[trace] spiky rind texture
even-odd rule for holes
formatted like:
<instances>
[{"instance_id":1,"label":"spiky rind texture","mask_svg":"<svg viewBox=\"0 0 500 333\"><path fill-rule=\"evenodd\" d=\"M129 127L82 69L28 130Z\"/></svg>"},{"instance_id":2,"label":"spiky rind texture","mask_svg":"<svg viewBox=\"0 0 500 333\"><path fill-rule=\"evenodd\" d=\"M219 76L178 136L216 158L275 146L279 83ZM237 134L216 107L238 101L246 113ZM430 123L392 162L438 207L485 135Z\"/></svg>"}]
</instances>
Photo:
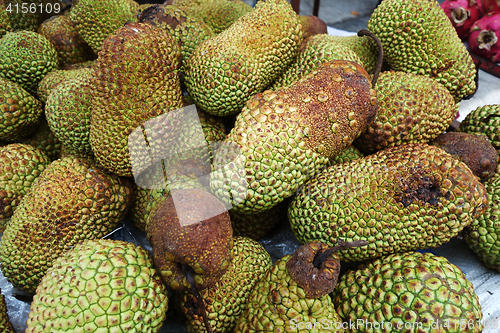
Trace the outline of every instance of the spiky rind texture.
<instances>
[{"instance_id":1,"label":"spiky rind texture","mask_svg":"<svg viewBox=\"0 0 500 333\"><path fill-rule=\"evenodd\" d=\"M466 96L471 95L475 92L476 86L474 79L476 75L475 65L469 53L457 34L453 26L438 2L434 0L384 0L373 12L368 23L368 29L380 39L384 50L384 58L393 70L410 72L431 77L445 86L453 95L457 103Z\"/></svg>"},{"instance_id":2,"label":"spiky rind texture","mask_svg":"<svg viewBox=\"0 0 500 333\"><path fill-rule=\"evenodd\" d=\"M480 181L463 162L459 161L441 149L425 144L407 144L386 149L365 157L342 164L331 166L305 184L289 206L288 214L292 230L297 239L303 244L314 241L320 241L335 247L340 239L347 242L358 240L366 240L369 244L365 246L338 251L340 258L345 261L367 260L389 254L438 246L448 241L473 221L474 217L484 212L487 202L486 192Z\"/></svg>"},{"instance_id":3,"label":"spiky rind texture","mask_svg":"<svg viewBox=\"0 0 500 333\"><path fill-rule=\"evenodd\" d=\"M459 131L467 133L472 133L483 134L487 136L491 143L500 154L500 104L493 104L491 105L485 105L478 107L469 113L460 124Z\"/></svg>"},{"instance_id":4,"label":"spiky rind texture","mask_svg":"<svg viewBox=\"0 0 500 333\"><path fill-rule=\"evenodd\" d=\"M0 38L8 32L23 30L36 31L38 24L38 15L39 10L36 6L33 12L33 7L29 8L33 1L17 0L0 0ZM23 6L28 8L28 12L24 12Z\"/></svg>"},{"instance_id":5,"label":"spiky rind texture","mask_svg":"<svg viewBox=\"0 0 500 333\"><path fill-rule=\"evenodd\" d=\"M5 300L4 295L0 294L0 331L4 333L13 333L17 332L15 331L13 326L9 319L7 311L7 308Z\"/></svg>"},{"instance_id":6,"label":"spiky rind texture","mask_svg":"<svg viewBox=\"0 0 500 333\"><path fill-rule=\"evenodd\" d=\"M52 162L34 182L14 213L2 237L0 248L0 260L2 272L15 287L33 294L37 286L49 267L62 253L84 240L104 237L113 230L124 216L132 201L132 188L129 181L109 174L83 160L67 157Z\"/></svg>"},{"instance_id":7,"label":"spiky rind texture","mask_svg":"<svg viewBox=\"0 0 500 333\"><path fill-rule=\"evenodd\" d=\"M478 333L482 331L482 312L478 297L474 292L474 287L461 270L446 259L429 253L409 252L390 255L362 265L356 270L352 270L341 276L332 297L338 313L344 321L361 322L362 325L351 327L353 332L428 332L433 331L447 333L471 332ZM373 323L378 323L378 327Z\"/></svg>"},{"instance_id":8,"label":"spiky rind texture","mask_svg":"<svg viewBox=\"0 0 500 333\"><path fill-rule=\"evenodd\" d=\"M66 332L110 332L114 331L129 332L146 332L151 333L159 331L165 319L168 306L167 290L156 271L149 253L140 247L125 241L99 239L82 242L59 257L45 275L36 291L28 316L26 332L34 333L49 332L59 333Z\"/></svg>"},{"instance_id":9,"label":"spiky rind texture","mask_svg":"<svg viewBox=\"0 0 500 333\"><path fill-rule=\"evenodd\" d=\"M28 144L39 149L45 153L52 161L59 158L61 154L61 150L62 146L53 133L48 125L45 116L40 121L36 130L30 135L20 140L20 143Z\"/></svg>"},{"instance_id":10,"label":"spiky rind texture","mask_svg":"<svg viewBox=\"0 0 500 333\"><path fill-rule=\"evenodd\" d=\"M295 56L302 34L297 14L293 11L291 5L285 0L270 0L258 2L254 9L242 17L220 34L206 41L197 48L185 64L185 82L190 97L205 111L211 114L222 116L237 114L251 97L265 89L291 62Z\"/></svg>"},{"instance_id":11,"label":"spiky rind texture","mask_svg":"<svg viewBox=\"0 0 500 333\"><path fill-rule=\"evenodd\" d=\"M337 155L331 159L330 158L330 163L331 165L336 164L340 164L354 160L365 156L360 150L353 145L350 145L344 149Z\"/></svg>"},{"instance_id":12,"label":"spiky rind texture","mask_svg":"<svg viewBox=\"0 0 500 333\"><path fill-rule=\"evenodd\" d=\"M410 73L389 71L381 73L377 81L376 87L379 109L376 118L369 124L367 128L354 143L363 153L368 154L390 147L410 143L426 143L432 141L447 129L455 117L456 113L454 97L444 86L429 77Z\"/></svg>"},{"instance_id":13,"label":"spiky rind texture","mask_svg":"<svg viewBox=\"0 0 500 333\"><path fill-rule=\"evenodd\" d=\"M374 73L378 58L378 48L375 41L371 38L367 36L363 36L363 37L355 35L356 36L332 36L332 39L337 41L341 44L347 47L356 53L360 60L362 65L369 74L373 74Z\"/></svg>"}]
</instances>

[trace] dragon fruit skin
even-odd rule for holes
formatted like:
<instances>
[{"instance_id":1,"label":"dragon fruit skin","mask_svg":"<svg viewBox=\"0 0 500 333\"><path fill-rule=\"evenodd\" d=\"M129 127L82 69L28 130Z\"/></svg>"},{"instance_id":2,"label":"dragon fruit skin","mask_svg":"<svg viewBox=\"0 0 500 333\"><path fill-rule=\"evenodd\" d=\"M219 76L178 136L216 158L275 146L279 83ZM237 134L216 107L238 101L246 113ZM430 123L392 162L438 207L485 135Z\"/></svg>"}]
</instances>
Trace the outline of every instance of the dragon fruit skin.
<instances>
[{"instance_id":1,"label":"dragon fruit skin","mask_svg":"<svg viewBox=\"0 0 500 333\"><path fill-rule=\"evenodd\" d=\"M449 18L456 30L459 37L464 40L468 37L470 29L474 22L483 16L483 13L480 8L476 0L445 0L441 5L446 14Z\"/></svg>"},{"instance_id":2,"label":"dragon fruit skin","mask_svg":"<svg viewBox=\"0 0 500 333\"><path fill-rule=\"evenodd\" d=\"M494 62L500 62L500 12L493 12L487 14L477 21L474 24L471 28L471 33L468 39L469 46L471 51L476 54Z\"/></svg>"},{"instance_id":3,"label":"dragon fruit skin","mask_svg":"<svg viewBox=\"0 0 500 333\"><path fill-rule=\"evenodd\" d=\"M492 12L500 12L500 0L480 0L479 6L481 11L485 14Z\"/></svg>"}]
</instances>

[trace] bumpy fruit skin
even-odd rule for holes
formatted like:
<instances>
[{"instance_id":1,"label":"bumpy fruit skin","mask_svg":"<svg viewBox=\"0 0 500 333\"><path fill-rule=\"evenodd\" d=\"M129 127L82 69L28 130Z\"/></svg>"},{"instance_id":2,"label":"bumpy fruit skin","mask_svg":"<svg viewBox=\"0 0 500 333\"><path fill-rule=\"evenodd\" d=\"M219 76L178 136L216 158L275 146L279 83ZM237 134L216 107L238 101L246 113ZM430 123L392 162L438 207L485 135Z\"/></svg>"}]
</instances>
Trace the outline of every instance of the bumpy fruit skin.
<instances>
[{"instance_id":1,"label":"bumpy fruit skin","mask_svg":"<svg viewBox=\"0 0 500 333\"><path fill-rule=\"evenodd\" d=\"M79 74L72 78L68 78L52 89L46 101L45 110L46 118L50 128L58 139L67 150L85 156L91 156L93 155L89 137L91 124L91 95L90 82L93 77L93 70L87 68L78 70Z\"/></svg>"},{"instance_id":2,"label":"bumpy fruit skin","mask_svg":"<svg viewBox=\"0 0 500 333\"><path fill-rule=\"evenodd\" d=\"M53 16L42 23L38 29L39 33L47 38L54 46L57 52L59 61L59 65L61 68L68 64L73 64L95 59L96 55L79 34L69 16L61 15Z\"/></svg>"},{"instance_id":3,"label":"bumpy fruit skin","mask_svg":"<svg viewBox=\"0 0 500 333\"><path fill-rule=\"evenodd\" d=\"M352 327L352 332L444 332L481 332L483 327L481 323L482 313L478 297L474 292L474 287L458 267L450 263L446 258L437 256L430 253L409 252L384 257L362 265L356 270L349 271L341 277L332 297L338 313L344 321L359 322L365 325ZM373 328L375 323L379 323L379 328ZM381 322L386 322L382 328Z\"/></svg>"},{"instance_id":4,"label":"bumpy fruit skin","mask_svg":"<svg viewBox=\"0 0 500 333\"><path fill-rule=\"evenodd\" d=\"M274 83L271 89L275 90L280 88L289 86L311 72L322 64L336 60L348 60L356 63L361 64L361 61L354 51L338 43L334 36L323 34L319 34L311 37L303 42L300 46L298 55L294 61Z\"/></svg>"},{"instance_id":5,"label":"bumpy fruit skin","mask_svg":"<svg viewBox=\"0 0 500 333\"><path fill-rule=\"evenodd\" d=\"M469 246L486 266L500 272L500 174L497 172L489 179L484 183L488 199L488 204L485 213L475 219L470 226L464 229L464 238Z\"/></svg>"},{"instance_id":6,"label":"bumpy fruit skin","mask_svg":"<svg viewBox=\"0 0 500 333\"><path fill-rule=\"evenodd\" d=\"M335 247L339 239L348 242L358 240L367 240L368 245L339 251L340 258L345 261L354 261L370 259L393 253L401 252L439 246L458 234L464 227L472 223L474 217L484 212L487 201L486 193L484 187L465 164L457 160L439 148L423 144L408 144L382 150L372 155L339 165L333 165L305 184L302 190L293 200L289 207L288 214L292 230L299 241L303 244L313 241L320 241Z\"/></svg>"},{"instance_id":7,"label":"bumpy fruit skin","mask_svg":"<svg viewBox=\"0 0 500 333\"><path fill-rule=\"evenodd\" d=\"M305 324L310 325L305 327L308 332L321 333L331 332L338 333L345 331L341 328L342 320L336 312L329 293L318 298L307 298L305 292L290 275L287 268L287 263L293 256L287 255L275 262L271 269L258 281L249 297L246 309L238 319L234 333L281 332L298 331L299 322L303 330Z\"/></svg>"},{"instance_id":8,"label":"bumpy fruit skin","mask_svg":"<svg viewBox=\"0 0 500 333\"><path fill-rule=\"evenodd\" d=\"M61 150L62 146L51 130L44 116L38 123L37 128L33 134L20 140L20 143L28 144L39 149L45 153L52 161L59 158L61 154Z\"/></svg>"},{"instance_id":9,"label":"bumpy fruit skin","mask_svg":"<svg viewBox=\"0 0 500 333\"><path fill-rule=\"evenodd\" d=\"M369 124L367 128L354 143L363 153L368 154L390 147L410 143L426 143L433 140L447 129L455 117L456 113L454 98L445 87L431 78L411 73L389 71L381 73L377 81L376 87L379 109L375 120Z\"/></svg>"},{"instance_id":10,"label":"bumpy fruit skin","mask_svg":"<svg viewBox=\"0 0 500 333\"><path fill-rule=\"evenodd\" d=\"M43 113L42 104L18 84L9 80L0 77L0 140L11 141L16 141L31 134L35 129Z\"/></svg>"},{"instance_id":11,"label":"bumpy fruit skin","mask_svg":"<svg viewBox=\"0 0 500 333\"><path fill-rule=\"evenodd\" d=\"M356 53L360 60L362 65L369 74L373 74L374 73L378 58L378 48L374 40L367 36L356 36L332 36L332 40L338 41L342 45L346 46Z\"/></svg>"},{"instance_id":12,"label":"bumpy fruit skin","mask_svg":"<svg viewBox=\"0 0 500 333\"><path fill-rule=\"evenodd\" d=\"M167 291L156 271L149 253L140 247L128 242L113 240L98 239L84 241L62 255L47 272L36 291L28 316L26 332L34 333L49 332L57 333L68 332L111 332L115 331L138 332L158 332L165 320L168 307Z\"/></svg>"},{"instance_id":13,"label":"bumpy fruit skin","mask_svg":"<svg viewBox=\"0 0 500 333\"><path fill-rule=\"evenodd\" d=\"M56 50L50 42L44 37L36 32L26 31L8 32L4 37L0 39L0 77L13 81L23 87L26 91L32 95L36 94L38 84L44 76L53 70L58 69L58 59Z\"/></svg>"},{"instance_id":14,"label":"bumpy fruit skin","mask_svg":"<svg viewBox=\"0 0 500 333\"><path fill-rule=\"evenodd\" d=\"M79 34L93 50L95 54L98 54L105 39L110 35L120 28L127 22L136 22L136 14L140 6L134 1L130 0L76 0L72 2L70 14L70 19L74 24Z\"/></svg>"},{"instance_id":15,"label":"bumpy fruit skin","mask_svg":"<svg viewBox=\"0 0 500 333\"><path fill-rule=\"evenodd\" d=\"M300 186L329 162L329 160L352 142L374 117L378 108L375 91L371 89L368 75L360 65L349 61L335 61L324 64L291 86L274 91L268 90L253 97L237 117L235 125L216 154L211 175L210 186L215 195L229 207L249 213L263 211L272 207L293 195Z\"/></svg>"},{"instance_id":16,"label":"bumpy fruit skin","mask_svg":"<svg viewBox=\"0 0 500 333\"><path fill-rule=\"evenodd\" d=\"M492 61L493 62L500 62L500 12L493 12L487 14L480 19L474 22L473 26L470 29L470 34L468 40L470 49L474 53Z\"/></svg>"},{"instance_id":17,"label":"bumpy fruit skin","mask_svg":"<svg viewBox=\"0 0 500 333\"><path fill-rule=\"evenodd\" d=\"M50 161L46 154L32 146L24 144L14 143L0 148L0 232L3 232L8 221L24 196L34 181L46 168Z\"/></svg>"},{"instance_id":18,"label":"bumpy fruit skin","mask_svg":"<svg viewBox=\"0 0 500 333\"><path fill-rule=\"evenodd\" d=\"M16 332L13 327L9 319L7 311L7 308L4 296L0 293L0 331L4 333L14 333Z\"/></svg>"},{"instance_id":19,"label":"bumpy fruit skin","mask_svg":"<svg viewBox=\"0 0 500 333\"><path fill-rule=\"evenodd\" d=\"M23 13L22 9L23 3L29 5L34 1L26 0L0 0L0 38L8 32L22 30L36 31L38 24L38 20L37 13L29 11L27 13Z\"/></svg>"},{"instance_id":20,"label":"bumpy fruit skin","mask_svg":"<svg viewBox=\"0 0 500 333\"><path fill-rule=\"evenodd\" d=\"M492 105L486 105L478 107L469 113L461 123L459 127L459 131L469 133L483 134L487 136L491 143L500 155L500 104L494 104Z\"/></svg>"},{"instance_id":21,"label":"bumpy fruit skin","mask_svg":"<svg viewBox=\"0 0 500 333\"><path fill-rule=\"evenodd\" d=\"M47 74L40 82L37 89L37 94L38 98L42 103L46 103L48 97L51 91L56 87L62 82L69 79L76 78L80 78L82 75L85 76L88 68L77 68L79 69L63 70L55 70Z\"/></svg>"},{"instance_id":22,"label":"bumpy fruit skin","mask_svg":"<svg viewBox=\"0 0 500 333\"><path fill-rule=\"evenodd\" d=\"M380 40L384 49L384 58L393 70L410 72L431 77L441 83L454 95L456 102L475 92L476 86L474 79L476 75L475 65L470 55L459 37L450 21L436 0L384 0L373 12L368 23L368 27Z\"/></svg>"},{"instance_id":23,"label":"bumpy fruit skin","mask_svg":"<svg viewBox=\"0 0 500 333\"><path fill-rule=\"evenodd\" d=\"M120 176L133 176L131 160L138 161L137 170L143 171L151 162L150 153L154 160L165 156L155 156L153 150L146 149L139 144L144 142L143 131L133 131L146 121L182 107L182 94L178 72L181 54L178 45L167 31L144 23L131 23L121 28L105 40L94 69L95 73L90 88L92 92L90 141L94 155L100 165ZM144 131L148 136L148 143L154 147L168 144L163 140L168 140L180 125L171 118L172 126L157 121L161 128L149 128Z\"/></svg>"},{"instance_id":24,"label":"bumpy fruit skin","mask_svg":"<svg viewBox=\"0 0 500 333\"><path fill-rule=\"evenodd\" d=\"M217 283L212 287L202 290L200 293L204 301L210 323L214 333L232 333L237 319L246 307L249 296L256 284L272 266L272 261L270 255L260 243L251 239L243 237L234 237L233 258L227 271ZM190 293L185 293L180 295L180 305L187 318L187 326L188 332L195 333L206 332L201 313L199 313L194 296Z\"/></svg>"},{"instance_id":25,"label":"bumpy fruit skin","mask_svg":"<svg viewBox=\"0 0 500 333\"><path fill-rule=\"evenodd\" d=\"M316 16L312 15L299 15L299 20L302 27L302 39L305 40L310 37L317 34L326 34L328 33L326 24L323 20Z\"/></svg>"},{"instance_id":26,"label":"bumpy fruit skin","mask_svg":"<svg viewBox=\"0 0 500 333\"><path fill-rule=\"evenodd\" d=\"M484 15L479 5L483 0L445 0L441 5L441 6L452 23L456 30L458 35L462 40L467 38L470 33L470 29L474 22L481 18Z\"/></svg>"},{"instance_id":27,"label":"bumpy fruit skin","mask_svg":"<svg viewBox=\"0 0 500 333\"><path fill-rule=\"evenodd\" d=\"M297 14L293 11L291 5L285 0L269 0L258 2L252 11L243 16L223 32L200 45L185 63L185 82L190 97L205 111L211 114L221 116L237 114L251 97L265 89L291 62L295 56L302 34Z\"/></svg>"},{"instance_id":28,"label":"bumpy fruit skin","mask_svg":"<svg viewBox=\"0 0 500 333\"><path fill-rule=\"evenodd\" d=\"M357 148L353 145L350 145L344 149L337 155L330 160L330 165L336 164L340 164L363 157L364 157L364 154Z\"/></svg>"},{"instance_id":29,"label":"bumpy fruit skin","mask_svg":"<svg viewBox=\"0 0 500 333\"><path fill-rule=\"evenodd\" d=\"M33 294L45 272L61 254L83 240L88 239L102 238L115 229L119 222L124 216L131 203L132 197L131 183L127 180L108 174L97 167L79 159L67 157L52 162L34 182L14 213L2 237L0 248L0 259L2 272L15 287Z\"/></svg>"}]
</instances>

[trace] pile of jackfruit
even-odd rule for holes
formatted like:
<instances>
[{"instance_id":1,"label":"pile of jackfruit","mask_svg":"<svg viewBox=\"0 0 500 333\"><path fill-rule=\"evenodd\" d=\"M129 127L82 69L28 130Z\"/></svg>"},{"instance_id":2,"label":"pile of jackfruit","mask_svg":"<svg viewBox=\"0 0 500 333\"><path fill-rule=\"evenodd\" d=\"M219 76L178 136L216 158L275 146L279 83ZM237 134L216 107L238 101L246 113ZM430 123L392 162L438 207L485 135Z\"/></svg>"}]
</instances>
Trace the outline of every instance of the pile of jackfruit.
<instances>
[{"instance_id":1,"label":"pile of jackfruit","mask_svg":"<svg viewBox=\"0 0 500 333\"><path fill-rule=\"evenodd\" d=\"M484 265L500 273L500 104L477 107L458 126L454 123L461 100L473 97L477 87L477 68L439 3L433 0L383 0L370 17L368 28L356 36L342 37L326 35L326 25L316 18L297 15L286 0L259 0L254 8L239 0L176 0L163 4L140 5L132 0L54 0L0 1L0 183L0 271L17 290L32 297L26 332L159 332L169 311L184 318L188 332L481 332L483 312L472 284L460 270L445 258L417 251L438 246L460 236ZM288 224L301 247L274 262L258 240L273 233L279 225ZM124 219L129 219L151 244L151 250L110 237ZM0 329L14 333L6 313L4 299L0 299ZM341 270L341 263L349 263L349 270Z\"/></svg>"}]
</instances>

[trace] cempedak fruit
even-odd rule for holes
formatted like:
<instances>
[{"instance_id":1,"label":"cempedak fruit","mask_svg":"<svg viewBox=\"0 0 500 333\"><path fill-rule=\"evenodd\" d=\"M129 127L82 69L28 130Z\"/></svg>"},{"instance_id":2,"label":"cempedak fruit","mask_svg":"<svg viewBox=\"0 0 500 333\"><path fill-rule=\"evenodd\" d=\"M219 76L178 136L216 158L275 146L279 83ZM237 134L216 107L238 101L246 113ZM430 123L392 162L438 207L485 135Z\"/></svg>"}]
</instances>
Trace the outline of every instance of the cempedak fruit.
<instances>
[{"instance_id":1,"label":"cempedak fruit","mask_svg":"<svg viewBox=\"0 0 500 333\"><path fill-rule=\"evenodd\" d=\"M459 129L460 132L480 134L486 135L495 149L500 153L500 104L494 104L490 105L485 105L478 107L470 112L460 124Z\"/></svg>"}]
</instances>

